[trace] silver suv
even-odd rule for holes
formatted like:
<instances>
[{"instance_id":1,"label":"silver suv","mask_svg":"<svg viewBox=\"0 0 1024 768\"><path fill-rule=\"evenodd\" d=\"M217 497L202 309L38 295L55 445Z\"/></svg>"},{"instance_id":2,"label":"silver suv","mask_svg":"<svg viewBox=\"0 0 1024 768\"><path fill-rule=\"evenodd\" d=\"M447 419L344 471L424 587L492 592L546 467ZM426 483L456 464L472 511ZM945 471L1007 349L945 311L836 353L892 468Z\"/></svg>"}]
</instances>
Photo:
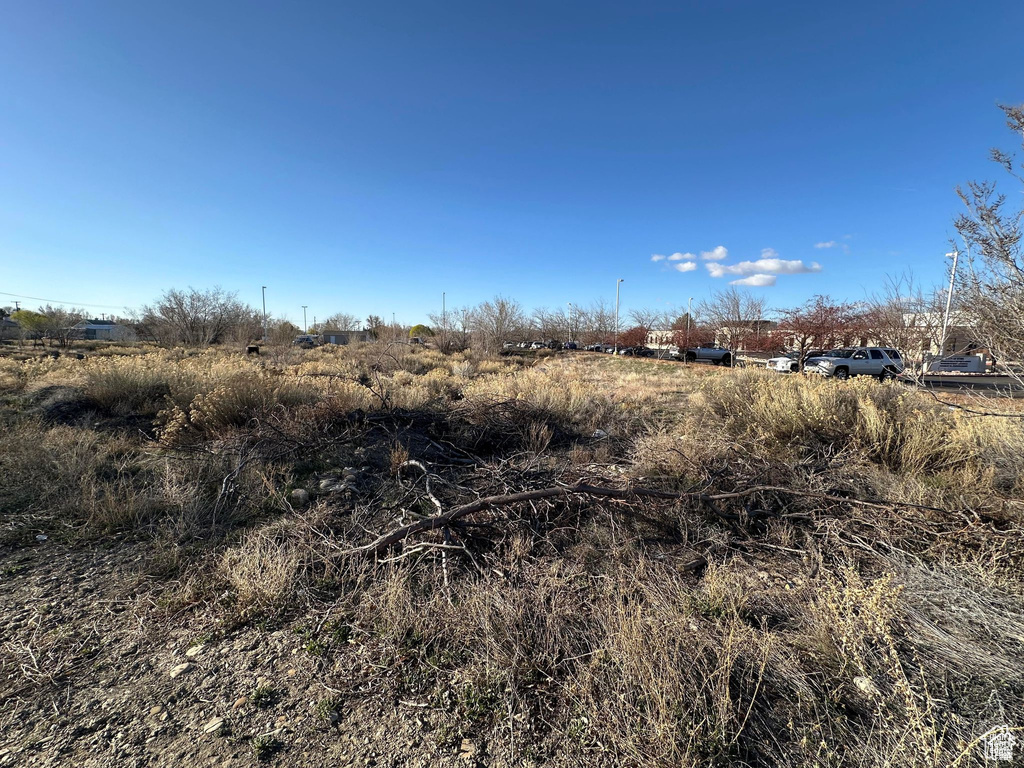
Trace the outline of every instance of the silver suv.
<instances>
[{"instance_id":1,"label":"silver suv","mask_svg":"<svg viewBox=\"0 0 1024 768\"><path fill-rule=\"evenodd\" d=\"M905 366L898 351L892 348L876 347L849 347L829 351L810 358L805 362L805 372L841 379L845 379L858 375L871 375L883 380L893 378L902 372Z\"/></svg>"}]
</instances>

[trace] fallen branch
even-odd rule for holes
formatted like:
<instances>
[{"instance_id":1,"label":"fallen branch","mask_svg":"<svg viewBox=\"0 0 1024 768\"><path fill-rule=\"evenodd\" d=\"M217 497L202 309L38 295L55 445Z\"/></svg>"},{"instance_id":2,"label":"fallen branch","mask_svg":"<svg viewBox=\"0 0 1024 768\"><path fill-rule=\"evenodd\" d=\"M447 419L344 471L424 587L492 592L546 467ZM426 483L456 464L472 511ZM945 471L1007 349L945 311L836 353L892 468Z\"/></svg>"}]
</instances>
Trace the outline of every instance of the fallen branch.
<instances>
[{"instance_id":1,"label":"fallen branch","mask_svg":"<svg viewBox=\"0 0 1024 768\"><path fill-rule=\"evenodd\" d=\"M448 527L461 518L487 510L536 500L581 495L626 500L649 498L665 500L690 500L708 504L715 515L730 522L740 521L742 516L715 508L715 502L748 497L756 494L769 492L878 509L910 508L949 513L949 510L929 506L888 501L865 501L853 498L775 486L760 485L734 491L711 494L700 492L673 492L640 487L614 488L581 484L570 486L555 486L510 494L485 497L429 518L422 519L398 528L361 547L345 551L341 554L376 554L387 550L415 534ZM747 519L770 516L767 512L757 511L746 515Z\"/></svg>"}]
</instances>

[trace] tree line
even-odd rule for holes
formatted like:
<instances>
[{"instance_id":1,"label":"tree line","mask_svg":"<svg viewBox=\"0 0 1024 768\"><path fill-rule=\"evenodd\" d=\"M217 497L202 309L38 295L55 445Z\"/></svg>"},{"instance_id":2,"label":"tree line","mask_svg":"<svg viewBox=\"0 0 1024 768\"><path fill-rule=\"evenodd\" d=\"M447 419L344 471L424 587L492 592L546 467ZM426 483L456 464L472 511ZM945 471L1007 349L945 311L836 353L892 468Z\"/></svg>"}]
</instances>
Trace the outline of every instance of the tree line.
<instances>
[{"instance_id":1,"label":"tree line","mask_svg":"<svg viewBox=\"0 0 1024 768\"><path fill-rule=\"evenodd\" d=\"M950 244L959 257L960 270L946 277L956 288L956 301L946 307L944 287L923 288L909 274L890 278L876 293L860 302L837 301L827 296L815 296L798 306L769 311L764 298L733 287L714 293L689 310L639 308L618 317L610 301L596 300L587 305L567 304L565 308L525 310L515 299L497 296L480 304L429 315L429 324L416 325L414 336L429 336L446 352L473 346L494 352L508 342L555 339L586 344L618 342L622 346L647 345L657 333L657 343L692 346L717 342L729 347L773 352L787 347L801 353L868 339L915 356L928 346L940 347L948 337L948 326L968 328L975 344L1003 360L1024 361L1024 206L1011 204L1021 195L1008 196L995 182L971 182L956 191L965 208L954 223L959 238ZM222 288L205 289L169 289L153 303L117 320L141 340L164 344L204 345L249 342L266 337L273 343L287 343L303 330L287 320L267 317ZM78 337L74 326L88 317L84 309L47 305L34 310L0 309L0 320L12 317L22 338L44 338L63 347ZM372 314L363 320L341 311L308 328L312 333L329 328L345 331L364 330L372 339L391 340L407 337L409 330ZM1024 183L1024 166L1012 152L992 149L991 158L1015 185ZM1024 106L1001 106L1009 130L1024 139Z\"/></svg>"}]
</instances>

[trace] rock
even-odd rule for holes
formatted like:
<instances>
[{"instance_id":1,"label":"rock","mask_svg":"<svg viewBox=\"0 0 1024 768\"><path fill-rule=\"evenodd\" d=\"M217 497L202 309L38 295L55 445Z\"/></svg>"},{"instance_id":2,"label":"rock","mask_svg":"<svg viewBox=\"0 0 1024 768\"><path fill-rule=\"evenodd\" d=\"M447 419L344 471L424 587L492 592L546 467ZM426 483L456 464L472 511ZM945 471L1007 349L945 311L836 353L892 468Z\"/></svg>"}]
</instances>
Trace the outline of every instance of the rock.
<instances>
[{"instance_id":1,"label":"rock","mask_svg":"<svg viewBox=\"0 0 1024 768\"><path fill-rule=\"evenodd\" d=\"M36 541L40 542L44 542L48 540L48 536L43 534L39 534L35 536Z\"/></svg>"},{"instance_id":2,"label":"rock","mask_svg":"<svg viewBox=\"0 0 1024 768\"><path fill-rule=\"evenodd\" d=\"M310 501L310 495L305 489L297 488L290 492L290 497L292 505L297 508L304 508L308 506Z\"/></svg>"},{"instance_id":3,"label":"rock","mask_svg":"<svg viewBox=\"0 0 1024 768\"><path fill-rule=\"evenodd\" d=\"M862 676L858 676L854 678L854 684L866 695L874 697L880 695L880 691L877 686L871 678Z\"/></svg>"},{"instance_id":4,"label":"rock","mask_svg":"<svg viewBox=\"0 0 1024 768\"><path fill-rule=\"evenodd\" d=\"M189 658L193 658L202 654L207 647L205 643L201 643L188 648L185 653L185 656Z\"/></svg>"},{"instance_id":5,"label":"rock","mask_svg":"<svg viewBox=\"0 0 1024 768\"><path fill-rule=\"evenodd\" d=\"M176 678L185 673L189 671L192 667L191 663L186 662L176 666L172 669L171 669L169 674L172 679Z\"/></svg>"},{"instance_id":6,"label":"rock","mask_svg":"<svg viewBox=\"0 0 1024 768\"><path fill-rule=\"evenodd\" d=\"M156 716L162 713L165 708L161 705L155 705L149 711L150 716Z\"/></svg>"},{"instance_id":7,"label":"rock","mask_svg":"<svg viewBox=\"0 0 1024 768\"><path fill-rule=\"evenodd\" d=\"M603 439L608 437L608 432L602 429L597 429L592 435L592 439Z\"/></svg>"},{"instance_id":8,"label":"rock","mask_svg":"<svg viewBox=\"0 0 1024 768\"><path fill-rule=\"evenodd\" d=\"M203 726L203 732L209 734L215 734L221 731L225 724L224 718L220 717L214 717Z\"/></svg>"}]
</instances>

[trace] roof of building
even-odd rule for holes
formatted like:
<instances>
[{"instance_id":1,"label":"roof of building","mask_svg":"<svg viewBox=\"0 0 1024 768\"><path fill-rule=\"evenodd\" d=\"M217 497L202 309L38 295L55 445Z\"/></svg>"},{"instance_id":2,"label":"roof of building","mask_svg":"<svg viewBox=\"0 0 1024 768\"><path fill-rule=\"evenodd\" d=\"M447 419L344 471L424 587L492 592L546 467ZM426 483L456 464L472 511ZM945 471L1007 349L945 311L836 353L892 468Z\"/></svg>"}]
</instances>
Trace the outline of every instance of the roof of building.
<instances>
[{"instance_id":1,"label":"roof of building","mask_svg":"<svg viewBox=\"0 0 1024 768\"><path fill-rule=\"evenodd\" d=\"M117 321L104 319L87 319L79 322L73 327L82 329L89 328L109 328L118 325Z\"/></svg>"}]
</instances>

